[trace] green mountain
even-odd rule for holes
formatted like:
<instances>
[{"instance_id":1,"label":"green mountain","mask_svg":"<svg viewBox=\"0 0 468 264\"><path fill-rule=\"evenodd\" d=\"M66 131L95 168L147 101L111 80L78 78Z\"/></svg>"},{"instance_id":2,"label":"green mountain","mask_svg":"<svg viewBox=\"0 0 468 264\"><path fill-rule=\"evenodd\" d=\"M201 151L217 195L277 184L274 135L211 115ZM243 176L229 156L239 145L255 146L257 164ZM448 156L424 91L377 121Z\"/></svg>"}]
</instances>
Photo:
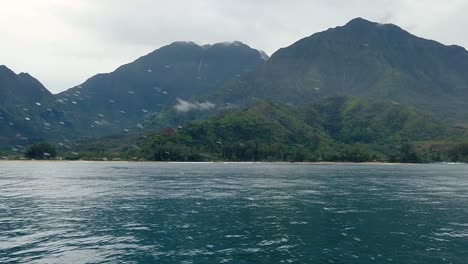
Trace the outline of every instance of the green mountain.
<instances>
[{"instance_id":1,"label":"green mountain","mask_svg":"<svg viewBox=\"0 0 468 264\"><path fill-rule=\"evenodd\" d=\"M39 81L27 73L16 74L4 65L0 65L0 106L5 107L18 105L19 106L28 106L41 101L52 98L53 96Z\"/></svg>"},{"instance_id":2,"label":"green mountain","mask_svg":"<svg viewBox=\"0 0 468 264\"><path fill-rule=\"evenodd\" d=\"M250 161L315 161L319 160L336 161L371 161L375 160L388 161L416 162L441 159L440 152L438 158L434 156L434 146L449 141L453 143L468 138L466 129L448 127L438 121L411 108L392 103L349 97L333 97L322 101L299 108L261 101L244 110L228 110L208 119L169 129L140 140L137 148L133 148L128 155L151 160L169 160L186 161L209 160ZM428 151L427 144L432 144L432 152ZM417 151L413 145L423 148Z\"/></svg>"},{"instance_id":3,"label":"green mountain","mask_svg":"<svg viewBox=\"0 0 468 264\"><path fill-rule=\"evenodd\" d=\"M253 71L267 59L264 53L239 42L199 46L191 42L175 42L138 59L131 63L120 67L112 73L95 75L84 83L57 95L53 95L38 81L26 73L16 74L4 66L0 66L0 146L22 146L41 141L61 142L83 137L99 137L105 135L133 132L143 129L144 120L158 113L162 109L170 109L175 105L199 94L210 94L220 87L227 79L238 78ZM200 106L205 110L211 110L216 105L206 102Z\"/></svg>"},{"instance_id":4,"label":"green mountain","mask_svg":"<svg viewBox=\"0 0 468 264\"><path fill-rule=\"evenodd\" d=\"M166 108L174 106L178 103L178 99L187 100L196 95L201 95L213 93L228 79L239 78L253 71L266 61L263 53L240 42L224 43L200 46L192 42L176 42L159 49L128 64L121 66L112 73L100 74L92 77L82 84L57 95L57 103L53 106L63 112L66 119L70 121L73 130L80 135L95 136L141 129L145 118ZM215 106L208 103L206 109Z\"/></svg>"},{"instance_id":5,"label":"green mountain","mask_svg":"<svg viewBox=\"0 0 468 264\"><path fill-rule=\"evenodd\" d=\"M413 107L449 121L468 122L468 53L464 48L457 46L446 46L431 40L419 38L392 24L380 24L357 18L343 26L334 28L312 35L274 53L265 65L249 77L226 85L225 90L221 97L227 103L245 103L247 98L257 98L294 104L304 104L330 96L349 95L396 102Z\"/></svg>"},{"instance_id":6,"label":"green mountain","mask_svg":"<svg viewBox=\"0 0 468 264\"><path fill-rule=\"evenodd\" d=\"M448 122L468 124L468 52L462 47L445 45L417 37L392 24L380 24L357 18L342 26L312 35L276 52L268 59L264 53L239 42L199 46L191 42L176 42L120 67L113 72L94 76L82 84L53 96L36 80L27 74L16 74L4 66L0 68L0 145L24 145L46 140L60 145L66 153L74 149L80 152L99 141L100 152L96 146L90 153L107 153L106 146L117 155L133 155L138 158L203 160L216 159L239 160L370 160L402 160L401 149L411 154L438 143L440 155L448 155L450 143L460 143L465 137L465 129L446 127ZM144 139L136 144L140 136L154 133L165 127L179 127ZM407 142L413 142L422 149L414 150ZM86 138L72 146L71 142L78 138ZM464 152L466 147L462 147L451 156ZM102 135L121 135L103 139ZM437 160L433 154L425 160Z\"/></svg>"},{"instance_id":7,"label":"green mountain","mask_svg":"<svg viewBox=\"0 0 468 264\"><path fill-rule=\"evenodd\" d=\"M5 66L0 66L0 146L5 145L14 145L23 142L27 143L32 139L44 137L46 133L43 128L40 116L42 111L45 111L44 105L47 105L50 101L54 99L53 95L37 80L28 74L24 73L16 74Z\"/></svg>"}]
</instances>

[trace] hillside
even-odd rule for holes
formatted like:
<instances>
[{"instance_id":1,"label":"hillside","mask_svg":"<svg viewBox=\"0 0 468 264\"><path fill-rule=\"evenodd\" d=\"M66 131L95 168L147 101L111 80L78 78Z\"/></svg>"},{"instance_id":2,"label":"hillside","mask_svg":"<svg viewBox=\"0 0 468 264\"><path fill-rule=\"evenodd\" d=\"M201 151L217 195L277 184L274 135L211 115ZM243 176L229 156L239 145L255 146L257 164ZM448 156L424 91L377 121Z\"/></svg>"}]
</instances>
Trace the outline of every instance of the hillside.
<instances>
[{"instance_id":1,"label":"hillside","mask_svg":"<svg viewBox=\"0 0 468 264\"><path fill-rule=\"evenodd\" d=\"M203 95L215 92L221 84L229 79L238 78L252 71L265 62L263 53L239 42L217 44L200 46L192 42L176 42L159 49L128 64L120 67L113 72L94 76L82 84L57 95L58 103L54 106L61 110L72 123L73 129L80 134L90 136L110 134L141 129L143 120L162 109L174 106L179 98L187 101L195 95Z\"/></svg>"},{"instance_id":2,"label":"hillside","mask_svg":"<svg viewBox=\"0 0 468 264\"><path fill-rule=\"evenodd\" d=\"M468 138L466 130L460 128L448 127L429 116L422 114L411 108L395 104L349 97L335 97L297 109L286 105L261 101L244 110L228 110L208 119L165 130L159 133L143 137L119 146L118 141L107 141L115 152L93 154L94 145L81 149L88 157L92 156L96 157L108 155L122 158L133 157L140 159L189 161L206 160L252 161L316 161L320 160L333 161L398 161L407 162L431 161L444 158L440 152L435 158L435 149L427 150L427 143L434 147L449 142L460 142ZM418 150L418 159L413 159L406 154L415 154ZM102 141L93 143L103 146Z\"/></svg>"},{"instance_id":3,"label":"hillside","mask_svg":"<svg viewBox=\"0 0 468 264\"><path fill-rule=\"evenodd\" d=\"M47 110L43 107L54 99L53 95L37 80L27 73L16 74L5 66L0 66L0 146L5 145L14 145L21 142L28 143L31 139L44 137L47 133L43 129L41 118L41 113Z\"/></svg>"},{"instance_id":4,"label":"hillside","mask_svg":"<svg viewBox=\"0 0 468 264\"><path fill-rule=\"evenodd\" d=\"M265 65L260 68L255 74L241 80L226 85L221 101L232 103L245 103L247 98L257 98L294 104L306 104L329 96L346 95L391 101L414 107L423 112L428 112L439 118L449 121L466 123L468 119L468 53L464 48L456 46L446 46L435 41L419 38L393 24L380 24L357 18L343 26L334 28L312 35L274 53Z\"/></svg>"},{"instance_id":5,"label":"hillside","mask_svg":"<svg viewBox=\"0 0 468 264\"><path fill-rule=\"evenodd\" d=\"M26 106L49 99L53 98L53 95L36 79L27 73L21 73L17 74L5 66L0 64L0 107L22 106Z\"/></svg>"}]
</instances>

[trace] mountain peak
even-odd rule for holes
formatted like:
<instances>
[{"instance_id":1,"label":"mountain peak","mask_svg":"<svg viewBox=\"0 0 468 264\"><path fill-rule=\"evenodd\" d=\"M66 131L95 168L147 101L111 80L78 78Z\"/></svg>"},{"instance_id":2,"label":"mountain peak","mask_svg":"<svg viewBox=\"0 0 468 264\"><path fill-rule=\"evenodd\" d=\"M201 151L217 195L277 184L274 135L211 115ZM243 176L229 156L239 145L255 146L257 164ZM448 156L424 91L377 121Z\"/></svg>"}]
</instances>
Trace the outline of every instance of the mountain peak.
<instances>
[{"instance_id":1,"label":"mountain peak","mask_svg":"<svg viewBox=\"0 0 468 264\"><path fill-rule=\"evenodd\" d=\"M230 42L229 41L225 42L221 42L212 44L206 44L201 46L212 46L216 45L229 46L247 46L247 45L240 41L234 41ZM189 46L200 46L200 45L192 41L175 41L168 45Z\"/></svg>"},{"instance_id":2,"label":"mountain peak","mask_svg":"<svg viewBox=\"0 0 468 264\"><path fill-rule=\"evenodd\" d=\"M30 75L30 74L26 72L22 72L18 74L19 77L26 78L33 78L36 79Z\"/></svg>"},{"instance_id":3,"label":"mountain peak","mask_svg":"<svg viewBox=\"0 0 468 264\"><path fill-rule=\"evenodd\" d=\"M240 41L225 42L221 42L212 44L208 44L200 45L192 41L177 41L163 47L191 47L201 48L205 49L209 49L215 47L239 47L252 48Z\"/></svg>"},{"instance_id":4,"label":"mountain peak","mask_svg":"<svg viewBox=\"0 0 468 264\"><path fill-rule=\"evenodd\" d=\"M211 44L206 44L202 46L206 49L214 47L245 47L250 49L251 47L247 45L242 42L238 41L234 41L230 42L222 42Z\"/></svg>"},{"instance_id":5,"label":"mountain peak","mask_svg":"<svg viewBox=\"0 0 468 264\"><path fill-rule=\"evenodd\" d=\"M4 65L0 65L0 73L2 73L15 74L13 71L6 66Z\"/></svg>"},{"instance_id":6,"label":"mountain peak","mask_svg":"<svg viewBox=\"0 0 468 264\"><path fill-rule=\"evenodd\" d=\"M349 21L345 26L360 25L376 25L377 23L370 21L361 17L357 17Z\"/></svg>"},{"instance_id":7,"label":"mountain peak","mask_svg":"<svg viewBox=\"0 0 468 264\"><path fill-rule=\"evenodd\" d=\"M199 45L192 41L175 41L168 45L171 46L199 46Z\"/></svg>"},{"instance_id":8,"label":"mountain peak","mask_svg":"<svg viewBox=\"0 0 468 264\"><path fill-rule=\"evenodd\" d=\"M224 42L213 44L216 45L231 46L245 46L247 45L239 41L233 41L231 42Z\"/></svg>"},{"instance_id":9,"label":"mountain peak","mask_svg":"<svg viewBox=\"0 0 468 264\"><path fill-rule=\"evenodd\" d=\"M30 75L31 74L24 72L20 72L22 73L17 74L12 70L5 65L0 65L0 73L2 73L7 74L12 76L16 76L20 78L25 78L37 80L35 78Z\"/></svg>"},{"instance_id":10,"label":"mountain peak","mask_svg":"<svg viewBox=\"0 0 468 264\"><path fill-rule=\"evenodd\" d=\"M380 31L385 30L383 31L394 32L406 32L405 30L396 25L389 23L382 23L370 21L366 19L359 17L351 20L343 26L338 28L340 28L349 29L355 31L364 31L369 32L378 30Z\"/></svg>"}]
</instances>

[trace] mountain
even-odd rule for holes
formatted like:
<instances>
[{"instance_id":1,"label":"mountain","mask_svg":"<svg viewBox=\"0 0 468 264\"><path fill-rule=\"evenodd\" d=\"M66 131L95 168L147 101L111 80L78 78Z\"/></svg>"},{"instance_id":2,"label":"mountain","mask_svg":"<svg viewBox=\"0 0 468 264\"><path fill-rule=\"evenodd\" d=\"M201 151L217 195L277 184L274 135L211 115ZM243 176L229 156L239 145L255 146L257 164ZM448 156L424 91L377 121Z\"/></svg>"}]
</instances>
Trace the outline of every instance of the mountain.
<instances>
[{"instance_id":1,"label":"mountain","mask_svg":"<svg viewBox=\"0 0 468 264\"><path fill-rule=\"evenodd\" d=\"M232 103L244 102L246 97L285 102L293 105L306 103L330 96L347 95L391 101L411 106L446 120L467 123L468 117L468 53L464 48L457 46L447 46L434 41L417 37L392 24L380 24L357 18L343 26L329 29L300 40L288 47L279 50L253 75L226 86L222 97L224 101Z\"/></svg>"},{"instance_id":2,"label":"mountain","mask_svg":"<svg viewBox=\"0 0 468 264\"><path fill-rule=\"evenodd\" d=\"M166 127L174 127L194 121L213 120L210 116L225 112L254 114L258 112L241 110L261 102L270 105L269 110L282 116L288 113L288 122L299 124L309 132L291 131L290 124L278 130L291 135L312 133L332 146L339 149L341 145L371 145L374 152L388 157L387 146L382 151L373 147L378 145L385 146L396 144L402 140L434 140L439 135L449 136L445 126L429 116L433 116L445 123L453 122L468 124L468 53L464 48L446 45L417 37L392 24L380 24L357 18L344 25L314 34L276 52L269 58L265 53L238 42L199 46L192 42L174 42L119 68L113 72L94 76L83 83L55 96L50 94L37 80L27 74L16 74L5 67L0 67L0 145L18 138L27 142L46 140L72 148L66 141L78 138L99 138L106 135L125 134L130 138ZM264 123L259 131L277 130ZM290 144L304 144L303 140L291 139ZM369 104L358 101L368 99L378 102ZM368 114L380 113L376 117ZM269 138L272 142L280 138Z\"/></svg>"},{"instance_id":3,"label":"mountain","mask_svg":"<svg viewBox=\"0 0 468 264\"><path fill-rule=\"evenodd\" d=\"M86 135L100 135L141 129L144 118L165 108L171 107L177 103L178 99L187 100L197 95L203 95L213 93L225 82L230 79L239 78L255 70L266 61L265 54L240 42L224 43L200 46L192 42L176 42L159 49L128 64L121 66L113 72L94 76L82 84L57 95L57 102L54 107L62 111L74 130L79 134Z\"/></svg>"},{"instance_id":4,"label":"mountain","mask_svg":"<svg viewBox=\"0 0 468 264\"><path fill-rule=\"evenodd\" d=\"M17 74L5 66L0 64L0 107L21 106L30 105L44 100L53 98L53 95L36 79L27 73L23 73Z\"/></svg>"},{"instance_id":5,"label":"mountain","mask_svg":"<svg viewBox=\"0 0 468 264\"><path fill-rule=\"evenodd\" d=\"M17 74L5 66L0 66L0 145L14 144L18 142L29 142L30 138L34 138L41 137L45 135L40 117L40 113L45 110L43 106L54 100L53 95L37 80L27 73L23 73Z\"/></svg>"}]
</instances>

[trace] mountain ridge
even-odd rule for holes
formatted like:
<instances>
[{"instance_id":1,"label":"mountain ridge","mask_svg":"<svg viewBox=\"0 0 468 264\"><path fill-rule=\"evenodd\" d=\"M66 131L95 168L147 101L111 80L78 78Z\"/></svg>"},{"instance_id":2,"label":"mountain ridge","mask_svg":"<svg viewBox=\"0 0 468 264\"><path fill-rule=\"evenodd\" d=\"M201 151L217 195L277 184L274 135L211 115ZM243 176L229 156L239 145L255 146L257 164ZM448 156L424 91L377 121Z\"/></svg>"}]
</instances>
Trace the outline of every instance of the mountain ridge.
<instances>
[{"instance_id":1,"label":"mountain ridge","mask_svg":"<svg viewBox=\"0 0 468 264\"><path fill-rule=\"evenodd\" d=\"M355 19L344 25L311 35L273 53L268 61L250 78L233 84L225 90L242 90L236 96L241 97L247 94L251 97L269 100L284 100L292 104L299 104L325 97L341 95L362 96L367 98L392 100L407 105L414 106L423 111L429 112L440 118L453 121L468 122L468 113L465 102L468 101L468 53L465 49L454 46L447 46L432 40L428 40L415 36L393 24L380 24L362 19ZM226 93L223 100L236 103L236 98Z\"/></svg>"},{"instance_id":2,"label":"mountain ridge","mask_svg":"<svg viewBox=\"0 0 468 264\"><path fill-rule=\"evenodd\" d=\"M21 73L17 74L5 65L0 65L0 145L15 145L19 143L26 144L32 140L45 137L46 133L39 126L40 113L43 106L54 100L54 96L36 79L27 73Z\"/></svg>"},{"instance_id":3,"label":"mountain ridge","mask_svg":"<svg viewBox=\"0 0 468 264\"><path fill-rule=\"evenodd\" d=\"M55 107L59 109L76 125L76 129L86 134L90 127L102 135L135 129L141 126L146 116L159 111L164 108L171 107L177 103L177 99L187 100L199 94L208 94L216 90L221 84L230 79L237 78L256 69L258 65L265 62L262 53L241 42L219 43L201 46L193 42L182 42L178 41L162 47L127 64L122 65L112 72L96 75L81 84L61 93L56 96L59 101Z\"/></svg>"}]
</instances>

